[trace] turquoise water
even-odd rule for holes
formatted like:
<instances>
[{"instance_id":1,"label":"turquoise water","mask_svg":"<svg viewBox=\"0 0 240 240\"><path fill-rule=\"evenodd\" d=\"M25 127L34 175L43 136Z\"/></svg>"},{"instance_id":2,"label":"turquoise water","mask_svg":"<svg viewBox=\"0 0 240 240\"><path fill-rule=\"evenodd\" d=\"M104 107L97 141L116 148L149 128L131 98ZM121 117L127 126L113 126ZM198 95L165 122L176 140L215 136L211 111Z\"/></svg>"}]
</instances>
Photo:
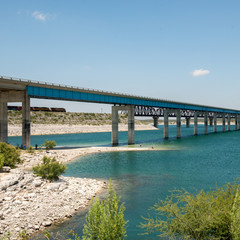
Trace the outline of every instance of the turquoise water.
<instances>
[{"instance_id":1,"label":"turquoise water","mask_svg":"<svg viewBox=\"0 0 240 240\"><path fill-rule=\"evenodd\" d=\"M169 190L177 188L183 188L193 193L197 192L201 189L209 190L215 187L217 182L218 186L231 182L236 178L240 176L240 150L239 145L240 131L234 131L207 135L193 136L193 127L187 129L182 127L182 139L171 138L168 140L162 140L162 134L163 130L161 126L160 129L155 131L136 131L136 138L137 144L141 143L143 146L154 146L155 149L165 147L168 150L160 151L125 152L99 153L82 157L74 162L68 164L68 169L65 175L70 176L103 179L113 179L114 185L118 193L122 198L125 203L126 209L126 217L129 221L127 231L128 239L160 239L154 235L148 236L138 235L143 231L137 227L143 220L140 216L146 216L150 213L149 208L160 199L164 199L169 194ZM93 134L76 134L66 135L48 136L48 139L55 139L59 146L69 146L109 145L110 141L110 133L95 133ZM66 229L74 229L77 233L81 234L84 221L85 210L75 216L70 220L56 229L52 228L53 231L61 231L61 235L65 233ZM126 144L127 138L127 133L120 133L120 141L122 145ZM175 136L176 130L175 126L170 126L170 137ZM198 133L203 133L204 129L201 125ZM41 237L37 236L32 239L41 239ZM43 140L36 137L35 141ZM210 127L209 132L214 131ZM16 138L11 139L16 141Z\"/></svg>"}]
</instances>

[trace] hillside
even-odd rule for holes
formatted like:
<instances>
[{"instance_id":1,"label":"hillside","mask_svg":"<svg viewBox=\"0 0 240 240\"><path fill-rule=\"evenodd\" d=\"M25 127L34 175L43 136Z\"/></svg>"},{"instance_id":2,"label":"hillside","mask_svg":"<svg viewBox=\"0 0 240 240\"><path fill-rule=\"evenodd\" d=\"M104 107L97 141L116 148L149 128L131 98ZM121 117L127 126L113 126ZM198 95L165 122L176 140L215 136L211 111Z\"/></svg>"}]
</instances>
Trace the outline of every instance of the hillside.
<instances>
[{"instance_id":1,"label":"hillside","mask_svg":"<svg viewBox=\"0 0 240 240\"><path fill-rule=\"evenodd\" d=\"M109 114L105 113L82 113L62 112L31 112L31 122L35 124L62 124L79 125L77 124L86 125L108 125L112 124L112 117L110 113ZM11 125L16 124L21 124L22 118L22 112L20 111L15 111L9 110L8 113L9 124ZM119 114L119 123L127 124L128 120L127 115L125 114ZM136 119L135 124L149 124L149 121L141 121L137 120Z\"/></svg>"}]
</instances>

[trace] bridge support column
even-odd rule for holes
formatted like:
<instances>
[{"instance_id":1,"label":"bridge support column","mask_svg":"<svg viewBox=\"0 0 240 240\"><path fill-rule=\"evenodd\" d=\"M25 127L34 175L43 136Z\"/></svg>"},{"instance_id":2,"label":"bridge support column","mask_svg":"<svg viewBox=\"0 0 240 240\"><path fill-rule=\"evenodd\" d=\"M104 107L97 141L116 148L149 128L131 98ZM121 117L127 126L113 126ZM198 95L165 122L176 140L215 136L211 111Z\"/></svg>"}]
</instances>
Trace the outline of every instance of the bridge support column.
<instances>
[{"instance_id":1,"label":"bridge support column","mask_svg":"<svg viewBox=\"0 0 240 240\"><path fill-rule=\"evenodd\" d=\"M235 130L237 130L237 115L235 115Z\"/></svg>"},{"instance_id":2,"label":"bridge support column","mask_svg":"<svg viewBox=\"0 0 240 240\"><path fill-rule=\"evenodd\" d=\"M158 121L159 117L157 116L155 116L153 117L154 121L154 127L157 128L158 128Z\"/></svg>"},{"instance_id":3,"label":"bridge support column","mask_svg":"<svg viewBox=\"0 0 240 240\"><path fill-rule=\"evenodd\" d=\"M240 116L238 114L237 116L237 130L239 130L240 128Z\"/></svg>"},{"instance_id":4,"label":"bridge support column","mask_svg":"<svg viewBox=\"0 0 240 240\"><path fill-rule=\"evenodd\" d=\"M121 110L128 111L128 145L133 144L135 143L134 128L134 106L130 105L132 106L112 106L112 145L114 146L118 145L118 111Z\"/></svg>"},{"instance_id":5,"label":"bridge support column","mask_svg":"<svg viewBox=\"0 0 240 240\"><path fill-rule=\"evenodd\" d=\"M26 90L24 94L24 99L22 103L22 139L23 149L26 148L26 149L30 147L30 96L29 98L28 94Z\"/></svg>"},{"instance_id":6,"label":"bridge support column","mask_svg":"<svg viewBox=\"0 0 240 240\"><path fill-rule=\"evenodd\" d=\"M231 117L229 113L228 115L228 119L227 117L228 121L228 131L232 130L231 129Z\"/></svg>"},{"instance_id":7,"label":"bridge support column","mask_svg":"<svg viewBox=\"0 0 240 240\"><path fill-rule=\"evenodd\" d=\"M0 92L0 142L8 142L8 115L7 102L5 97L3 93Z\"/></svg>"},{"instance_id":8,"label":"bridge support column","mask_svg":"<svg viewBox=\"0 0 240 240\"><path fill-rule=\"evenodd\" d=\"M216 134L217 130L217 115L218 114L214 113L214 131Z\"/></svg>"},{"instance_id":9,"label":"bridge support column","mask_svg":"<svg viewBox=\"0 0 240 240\"><path fill-rule=\"evenodd\" d=\"M213 126L213 117L209 117L209 125L212 126Z\"/></svg>"},{"instance_id":10,"label":"bridge support column","mask_svg":"<svg viewBox=\"0 0 240 240\"><path fill-rule=\"evenodd\" d=\"M194 115L194 135L198 135L198 112L195 112Z\"/></svg>"},{"instance_id":11,"label":"bridge support column","mask_svg":"<svg viewBox=\"0 0 240 240\"><path fill-rule=\"evenodd\" d=\"M180 110L177 110L177 114L176 112L177 117L176 121L177 131L177 138L181 138L181 115Z\"/></svg>"},{"instance_id":12,"label":"bridge support column","mask_svg":"<svg viewBox=\"0 0 240 240\"><path fill-rule=\"evenodd\" d=\"M166 109L164 112L164 139L168 139L169 135L169 131L168 120L168 112Z\"/></svg>"},{"instance_id":13,"label":"bridge support column","mask_svg":"<svg viewBox=\"0 0 240 240\"><path fill-rule=\"evenodd\" d=\"M208 133L208 112L205 112L204 115L204 132L206 136Z\"/></svg>"},{"instance_id":14,"label":"bridge support column","mask_svg":"<svg viewBox=\"0 0 240 240\"><path fill-rule=\"evenodd\" d=\"M222 114L222 131L225 132L225 114Z\"/></svg>"},{"instance_id":15,"label":"bridge support column","mask_svg":"<svg viewBox=\"0 0 240 240\"><path fill-rule=\"evenodd\" d=\"M134 128L134 106L130 105L132 106L128 106L128 144L130 145L135 143Z\"/></svg>"},{"instance_id":16,"label":"bridge support column","mask_svg":"<svg viewBox=\"0 0 240 240\"><path fill-rule=\"evenodd\" d=\"M191 117L185 117L186 123L186 128L189 128L190 127L190 123Z\"/></svg>"}]
</instances>

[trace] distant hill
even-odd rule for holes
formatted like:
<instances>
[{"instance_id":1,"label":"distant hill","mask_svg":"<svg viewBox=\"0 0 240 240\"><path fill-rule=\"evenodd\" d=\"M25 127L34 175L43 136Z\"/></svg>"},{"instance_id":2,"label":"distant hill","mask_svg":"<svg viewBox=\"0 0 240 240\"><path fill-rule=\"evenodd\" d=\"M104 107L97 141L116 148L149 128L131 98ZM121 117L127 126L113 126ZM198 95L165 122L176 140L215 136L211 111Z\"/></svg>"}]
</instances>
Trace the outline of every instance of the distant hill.
<instances>
[{"instance_id":1,"label":"distant hill","mask_svg":"<svg viewBox=\"0 0 240 240\"><path fill-rule=\"evenodd\" d=\"M69 124L74 125L78 124L87 125L108 125L112 124L112 116L109 112L109 114L105 113L82 113L62 112L31 112L31 122L35 124ZM22 112L20 111L15 111L9 110L8 113L9 124L21 124L22 120ZM127 124L128 120L127 115L125 114L119 114L119 123L122 123ZM153 121L136 120L134 124L148 124Z\"/></svg>"}]
</instances>

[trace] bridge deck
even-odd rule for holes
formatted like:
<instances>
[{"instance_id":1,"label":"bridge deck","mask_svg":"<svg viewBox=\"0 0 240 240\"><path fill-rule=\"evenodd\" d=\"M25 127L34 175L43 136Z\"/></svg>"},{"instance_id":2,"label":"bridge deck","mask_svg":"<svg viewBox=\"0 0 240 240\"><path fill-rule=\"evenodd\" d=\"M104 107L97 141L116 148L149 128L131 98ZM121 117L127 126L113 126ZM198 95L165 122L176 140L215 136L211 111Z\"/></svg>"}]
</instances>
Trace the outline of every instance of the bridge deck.
<instances>
[{"instance_id":1,"label":"bridge deck","mask_svg":"<svg viewBox=\"0 0 240 240\"><path fill-rule=\"evenodd\" d=\"M240 114L240 110L222 108L202 105L179 102L137 96L96 90L73 87L69 86L38 82L28 80L16 79L5 77L0 77L0 90L28 90L28 93L31 98L52 99L72 101L91 102L95 103L112 104L128 105L145 106L157 107L162 108L169 108L186 110L199 111L203 111L223 113Z\"/></svg>"}]
</instances>

